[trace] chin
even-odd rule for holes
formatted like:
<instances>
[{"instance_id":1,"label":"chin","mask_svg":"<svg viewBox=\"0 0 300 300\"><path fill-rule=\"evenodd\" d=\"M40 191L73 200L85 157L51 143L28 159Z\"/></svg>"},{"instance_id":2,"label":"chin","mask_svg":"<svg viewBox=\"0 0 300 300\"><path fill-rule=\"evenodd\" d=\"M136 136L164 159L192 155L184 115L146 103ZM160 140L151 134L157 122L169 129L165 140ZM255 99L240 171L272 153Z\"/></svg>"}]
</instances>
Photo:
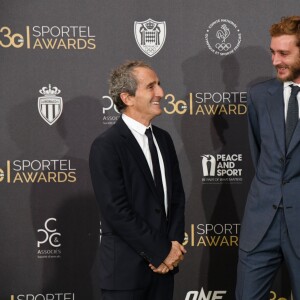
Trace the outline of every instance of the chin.
<instances>
[{"instance_id":1,"label":"chin","mask_svg":"<svg viewBox=\"0 0 300 300\"><path fill-rule=\"evenodd\" d=\"M277 78L281 81L284 82L289 81L293 81L293 78L292 74L282 75L277 74Z\"/></svg>"},{"instance_id":2,"label":"chin","mask_svg":"<svg viewBox=\"0 0 300 300\"><path fill-rule=\"evenodd\" d=\"M157 111L156 109L155 115L161 115L162 113L162 109L158 109Z\"/></svg>"}]
</instances>

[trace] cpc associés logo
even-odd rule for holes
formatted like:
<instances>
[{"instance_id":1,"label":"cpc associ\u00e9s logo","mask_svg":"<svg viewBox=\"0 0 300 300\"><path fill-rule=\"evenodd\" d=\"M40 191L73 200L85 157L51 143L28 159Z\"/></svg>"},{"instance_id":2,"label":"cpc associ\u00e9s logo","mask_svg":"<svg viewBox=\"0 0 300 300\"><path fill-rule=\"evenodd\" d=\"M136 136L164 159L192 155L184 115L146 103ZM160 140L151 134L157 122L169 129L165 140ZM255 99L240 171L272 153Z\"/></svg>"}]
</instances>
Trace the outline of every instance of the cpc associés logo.
<instances>
[{"instance_id":1,"label":"cpc associ\u00e9s logo","mask_svg":"<svg viewBox=\"0 0 300 300\"><path fill-rule=\"evenodd\" d=\"M241 41L241 35L240 31L237 26L233 21L226 19L218 19L210 24L206 31L205 38L206 43L209 49L215 54L223 56L231 54L235 52L239 48Z\"/></svg>"},{"instance_id":2,"label":"cpc associ\u00e9s logo","mask_svg":"<svg viewBox=\"0 0 300 300\"><path fill-rule=\"evenodd\" d=\"M49 218L45 221L43 229L38 229L37 232L39 232L43 233L43 239L37 241L37 246L39 249L37 253L38 254L38 258L60 258L61 250L59 249L61 246L60 239L61 235L57 230L54 224L52 223L57 221L56 218ZM43 249L41 249L42 247L43 245ZM50 250L49 248L50 245Z\"/></svg>"},{"instance_id":3,"label":"cpc associ\u00e9s logo","mask_svg":"<svg viewBox=\"0 0 300 300\"><path fill-rule=\"evenodd\" d=\"M103 118L102 120L104 125L113 125L119 119L120 115L119 111L117 110L116 106L113 101L113 99L109 96L106 95L102 97L102 110Z\"/></svg>"}]
</instances>

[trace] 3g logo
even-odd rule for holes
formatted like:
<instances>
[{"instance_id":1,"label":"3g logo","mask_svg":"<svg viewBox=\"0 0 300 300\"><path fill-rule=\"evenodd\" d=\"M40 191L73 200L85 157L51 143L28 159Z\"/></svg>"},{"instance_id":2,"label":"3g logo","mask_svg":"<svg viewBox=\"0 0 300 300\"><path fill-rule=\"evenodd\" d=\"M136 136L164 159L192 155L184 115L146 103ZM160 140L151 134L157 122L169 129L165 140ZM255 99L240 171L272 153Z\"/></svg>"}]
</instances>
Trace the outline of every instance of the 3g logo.
<instances>
[{"instance_id":1,"label":"3g logo","mask_svg":"<svg viewBox=\"0 0 300 300\"><path fill-rule=\"evenodd\" d=\"M270 300L286 300L288 299L283 297L277 298L277 294L275 292L271 291L270 294L270 298L271 296ZM293 296L291 294L291 300L293 300Z\"/></svg>"},{"instance_id":2,"label":"3g logo","mask_svg":"<svg viewBox=\"0 0 300 300\"><path fill-rule=\"evenodd\" d=\"M48 223L51 221L55 221L56 223L56 219L54 218L50 218L46 220L44 226L45 229L40 229L36 231L41 232L42 232L45 234L45 238L43 241L39 241L37 242L37 246L40 247L40 245L46 243L48 240L52 247L60 247L61 245L58 240L57 236L61 236L61 234L57 232L56 233L56 229L50 229L48 225Z\"/></svg>"},{"instance_id":3,"label":"3g logo","mask_svg":"<svg viewBox=\"0 0 300 300\"><path fill-rule=\"evenodd\" d=\"M0 181L1 183L4 179L4 172L1 168L0 170Z\"/></svg>"},{"instance_id":4,"label":"3g logo","mask_svg":"<svg viewBox=\"0 0 300 300\"><path fill-rule=\"evenodd\" d=\"M173 113L182 114L186 113L187 109L187 102L183 100L179 100L177 101L175 100L175 96L172 94L167 94L165 97L166 100L170 99L168 102L169 107L170 105L170 109L169 109L165 107L164 109L165 113L170 114L175 114Z\"/></svg>"},{"instance_id":5,"label":"3g logo","mask_svg":"<svg viewBox=\"0 0 300 300\"><path fill-rule=\"evenodd\" d=\"M9 27L3 26L5 27L0 28L0 46L4 48L8 48L12 46L12 47L17 48L21 48L24 44L24 38L21 34L17 33L13 34L12 33Z\"/></svg>"}]
</instances>

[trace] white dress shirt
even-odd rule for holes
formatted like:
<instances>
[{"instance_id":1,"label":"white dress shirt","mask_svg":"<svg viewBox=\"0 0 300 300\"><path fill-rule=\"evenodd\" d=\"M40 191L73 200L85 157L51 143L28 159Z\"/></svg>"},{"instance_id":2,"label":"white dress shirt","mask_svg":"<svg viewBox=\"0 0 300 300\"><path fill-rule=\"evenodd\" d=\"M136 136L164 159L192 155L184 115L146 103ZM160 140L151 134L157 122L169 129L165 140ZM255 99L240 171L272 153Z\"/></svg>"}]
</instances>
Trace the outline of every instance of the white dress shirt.
<instances>
[{"instance_id":1,"label":"white dress shirt","mask_svg":"<svg viewBox=\"0 0 300 300\"><path fill-rule=\"evenodd\" d=\"M139 122L129 117L125 114L123 112L122 117L122 118L125 123L128 127L136 139L142 150L148 163L150 169L153 177L154 179L152 160L150 151L148 143L148 139L145 133L146 129L151 128L152 131L151 123L149 127L147 127ZM166 182L165 169L163 159L157 142L154 134L152 130L154 143L157 149L160 167L162 179L163 188L164 192L164 203L166 215L167 215L168 206L167 199L167 189Z\"/></svg>"}]
</instances>

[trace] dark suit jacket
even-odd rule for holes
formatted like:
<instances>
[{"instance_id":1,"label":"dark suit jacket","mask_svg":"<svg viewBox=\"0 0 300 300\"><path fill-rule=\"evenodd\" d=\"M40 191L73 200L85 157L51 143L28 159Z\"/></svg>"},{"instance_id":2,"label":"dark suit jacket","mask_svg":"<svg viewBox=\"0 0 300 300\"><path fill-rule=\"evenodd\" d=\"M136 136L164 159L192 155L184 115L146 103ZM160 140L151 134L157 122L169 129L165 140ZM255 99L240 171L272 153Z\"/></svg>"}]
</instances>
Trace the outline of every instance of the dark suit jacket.
<instances>
[{"instance_id":1,"label":"dark suit jacket","mask_svg":"<svg viewBox=\"0 0 300 300\"><path fill-rule=\"evenodd\" d=\"M168 195L168 221L166 218L164 206L157 193L150 170L143 152L135 138L121 117L116 124L102 134L93 142L90 153L90 168L92 181L96 197L100 207L102 234L100 250L100 256L101 268L100 272L101 282L101 288L113 290L134 289L146 287L150 283L152 272L148 265L150 263L158 267L167 256L171 248L171 240L182 242L184 237L184 207L185 199L177 157L171 137L167 132L152 125L153 132L158 143L164 161Z\"/></svg>"},{"instance_id":2,"label":"dark suit jacket","mask_svg":"<svg viewBox=\"0 0 300 300\"><path fill-rule=\"evenodd\" d=\"M247 100L248 104L249 132L251 152L255 168L255 175L249 192L242 224L241 228L240 243L241 250L250 251L254 249L262 239L273 219L281 199L285 208L285 216L290 238L294 249L300 258L300 126L299 121L287 150L285 148L285 127L284 112L283 83L275 79L273 79L256 85L250 89Z\"/></svg>"}]
</instances>

